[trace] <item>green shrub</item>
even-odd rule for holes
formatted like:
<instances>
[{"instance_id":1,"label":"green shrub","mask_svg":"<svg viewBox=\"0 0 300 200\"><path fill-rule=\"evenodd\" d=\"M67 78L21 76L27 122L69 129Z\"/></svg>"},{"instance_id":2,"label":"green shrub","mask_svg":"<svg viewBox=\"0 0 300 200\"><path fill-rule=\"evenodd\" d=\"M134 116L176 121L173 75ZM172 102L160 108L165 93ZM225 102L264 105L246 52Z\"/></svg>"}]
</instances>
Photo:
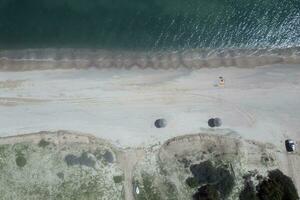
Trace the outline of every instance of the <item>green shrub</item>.
<instances>
[{"instance_id":1,"label":"green shrub","mask_svg":"<svg viewBox=\"0 0 300 200\"><path fill-rule=\"evenodd\" d=\"M264 200L298 200L299 198L297 191L290 177L284 175L281 171L277 169L277 170L270 171L268 175L268 179L264 180L261 184L258 185L258 195L259 199Z\"/></svg>"},{"instance_id":2,"label":"green shrub","mask_svg":"<svg viewBox=\"0 0 300 200\"><path fill-rule=\"evenodd\" d=\"M115 183L121 183L123 180L123 176L114 176L113 179Z\"/></svg>"},{"instance_id":3,"label":"green shrub","mask_svg":"<svg viewBox=\"0 0 300 200\"><path fill-rule=\"evenodd\" d=\"M39 141L41 142L38 143L38 146L43 148L49 145L51 143L43 139Z\"/></svg>"},{"instance_id":4,"label":"green shrub","mask_svg":"<svg viewBox=\"0 0 300 200\"><path fill-rule=\"evenodd\" d=\"M284 195L280 184L279 184L275 181L270 179L268 180L264 180L259 186L258 195L259 199L264 200L282 200L283 195Z\"/></svg>"},{"instance_id":5,"label":"green shrub","mask_svg":"<svg viewBox=\"0 0 300 200\"><path fill-rule=\"evenodd\" d=\"M265 178L255 189L252 182L248 181L245 182L245 186L243 190L241 192L239 196L239 200L298 200L299 198L297 191L290 177L284 175L281 171L277 169L277 170L270 171L267 178Z\"/></svg>"},{"instance_id":6,"label":"green shrub","mask_svg":"<svg viewBox=\"0 0 300 200\"><path fill-rule=\"evenodd\" d=\"M198 186L199 186L198 182L195 177L189 177L186 179L186 183L189 187L194 188Z\"/></svg>"},{"instance_id":7,"label":"green shrub","mask_svg":"<svg viewBox=\"0 0 300 200\"><path fill-rule=\"evenodd\" d=\"M244 188L241 192L239 196L239 200L258 200L258 197L256 195L256 191L252 181L246 181L245 184Z\"/></svg>"},{"instance_id":8,"label":"green shrub","mask_svg":"<svg viewBox=\"0 0 300 200\"><path fill-rule=\"evenodd\" d=\"M235 182L234 178L231 174L229 170L223 167L217 167L213 166L212 162L208 160L200 163L199 164L195 164L190 166L190 170L194 176L195 180L191 179L187 179L186 182L189 186L195 186L196 182L198 185L207 184L212 185L219 191L222 198L226 198L231 192L234 186Z\"/></svg>"},{"instance_id":9,"label":"green shrub","mask_svg":"<svg viewBox=\"0 0 300 200\"><path fill-rule=\"evenodd\" d=\"M24 156L24 155L21 154L17 156L16 161L17 166L22 167L24 167L25 166L27 162Z\"/></svg>"},{"instance_id":10,"label":"green shrub","mask_svg":"<svg viewBox=\"0 0 300 200\"><path fill-rule=\"evenodd\" d=\"M217 190L218 190L223 198L224 198L228 197L232 190L234 186L235 182L234 178L230 173L228 170L221 168L218 169L219 173L220 179L216 185Z\"/></svg>"}]
</instances>

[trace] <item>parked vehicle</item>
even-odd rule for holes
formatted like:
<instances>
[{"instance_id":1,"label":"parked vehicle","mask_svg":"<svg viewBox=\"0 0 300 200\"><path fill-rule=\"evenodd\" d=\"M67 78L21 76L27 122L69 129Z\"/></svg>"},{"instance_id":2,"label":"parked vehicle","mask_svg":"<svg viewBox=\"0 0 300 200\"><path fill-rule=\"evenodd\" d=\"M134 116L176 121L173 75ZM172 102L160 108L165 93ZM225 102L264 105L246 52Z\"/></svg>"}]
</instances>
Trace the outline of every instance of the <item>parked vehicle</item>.
<instances>
[{"instance_id":1,"label":"parked vehicle","mask_svg":"<svg viewBox=\"0 0 300 200\"><path fill-rule=\"evenodd\" d=\"M296 149L296 145L294 141L290 139L286 139L288 140L285 140L285 144L287 152L294 152Z\"/></svg>"}]
</instances>

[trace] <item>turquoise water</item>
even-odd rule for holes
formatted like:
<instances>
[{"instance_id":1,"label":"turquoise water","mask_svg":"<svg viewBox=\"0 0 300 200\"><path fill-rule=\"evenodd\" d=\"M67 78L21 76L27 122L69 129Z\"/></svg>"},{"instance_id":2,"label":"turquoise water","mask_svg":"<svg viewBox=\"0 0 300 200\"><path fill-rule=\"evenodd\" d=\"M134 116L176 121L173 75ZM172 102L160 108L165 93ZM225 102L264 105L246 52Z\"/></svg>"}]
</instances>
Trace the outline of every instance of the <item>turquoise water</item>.
<instances>
[{"instance_id":1,"label":"turquoise water","mask_svg":"<svg viewBox=\"0 0 300 200\"><path fill-rule=\"evenodd\" d=\"M52 47L85 48L126 49L176 49L199 48L276 48L296 46L300 46L300 0L295 0L0 0L0 48L39 48Z\"/></svg>"}]
</instances>

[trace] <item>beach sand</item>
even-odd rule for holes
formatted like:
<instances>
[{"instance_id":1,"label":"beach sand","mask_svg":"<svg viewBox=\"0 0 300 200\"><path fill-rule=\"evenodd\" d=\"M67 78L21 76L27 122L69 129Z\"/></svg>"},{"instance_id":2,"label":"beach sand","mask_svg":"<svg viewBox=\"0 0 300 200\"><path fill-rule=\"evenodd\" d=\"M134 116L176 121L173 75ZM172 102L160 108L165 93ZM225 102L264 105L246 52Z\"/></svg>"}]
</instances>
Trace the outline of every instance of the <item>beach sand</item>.
<instances>
[{"instance_id":1,"label":"beach sand","mask_svg":"<svg viewBox=\"0 0 300 200\"><path fill-rule=\"evenodd\" d=\"M255 139L280 145L288 137L298 140L300 139L299 128L300 110L299 105L299 83L300 69L298 65L270 65L261 67L249 68L222 67L209 69L205 68L196 70L186 69L173 69L167 70L141 69L135 68L130 70L120 69L65 69L34 71L6 72L0 72L1 94L0 98L1 124L0 128L1 136L30 133L45 130L71 130L89 133L101 138L107 139L122 146L132 146L149 145L174 136L198 132L204 129L209 129L207 122L210 117L218 117L222 119L224 125L215 131L222 133L234 132L248 139ZM154 121L159 118L165 118L168 124L166 128L160 129L155 128ZM223 76L225 80L225 88L216 87L219 76Z\"/></svg>"},{"instance_id":2,"label":"beach sand","mask_svg":"<svg viewBox=\"0 0 300 200\"><path fill-rule=\"evenodd\" d=\"M201 133L230 136L273 145L278 152L278 161L281 169L292 177L299 191L300 188L299 177L299 152L289 155L285 152L284 141L289 138L295 140L299 145L300 141L299 123L300 117L299 99L300 95L300 65L279 64L267 65L256 67L219 67L194 69L181 67L177 69L154 69L150 68L142 69L136 66L130 69L120 68L110 68L100 69L95 67L74 69L44 69L36 63L28 65L31 69L3 70L0 73L0 135L2 143L15 143L29 138L20 135L44 131L50 131L65 130L104 139L122 149L130 149L149 148L155 145L159 146L172 137ZM222 126L217 128L209 128L207 121L215 117L222 119ZM165 128L155 128L154 121L163 117L167 123ZM220 75L225 79L225 85L221 87L218 85ZM127 185L127 199L131 199L130 194L131 184ZM131 178L126 177L126 181L131 183ZM21 137L7 137L17 135ZM128 169L128 175L132 172Z\"/></svg>"}]
</instances>

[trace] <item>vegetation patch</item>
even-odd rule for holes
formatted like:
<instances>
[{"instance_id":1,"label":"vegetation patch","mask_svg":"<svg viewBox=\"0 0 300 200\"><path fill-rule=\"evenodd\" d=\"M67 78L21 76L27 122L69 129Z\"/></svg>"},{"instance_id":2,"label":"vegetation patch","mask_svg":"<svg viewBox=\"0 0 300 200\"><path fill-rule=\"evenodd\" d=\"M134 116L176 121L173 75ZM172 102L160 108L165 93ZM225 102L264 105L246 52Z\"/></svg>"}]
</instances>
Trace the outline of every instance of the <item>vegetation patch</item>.
<instances>
[{"instance_id":1,"label":"vegetation patch","mask_svg":"<svg viewBox=\"0 0 300 200\"><path fill-rule=\"evenodd\" d=\"M29 149L29 145L25 143L16 143L18 144L15 144L14 143L13 148L16 154L22 154L22 153L27 151Z\"/></svg>"},{"instance_id":2,"label":"vegetation patch","mask_svg":"<svg viewBox=\"0 0 300 200\"><path fill-rule=\"evenodd\" d=\"M89 167L95 167L96 161L92 158L89 156L87 152L83 152L79 157L72 154L69 154L65 156L65 159L64 159L68 166L79 165L83 165Z\"/></svg>"},{"instance_id":3,"label":"vegetation patch","mask_svg":"<svg viewBox=\"0 0 300 200\"><path fill-rule=\"evenodd\" d=\"M290 177L284 175L281 171L277 169L269 172L268 177L265 177L255 188L251 181L245 181L245 185L239 196L239 200L298 200L299 196L295 187Z\"/></svg>"},{"instance_id":4,"label":"vegetation patch","mask_svg":"<svg viewBox=\"0 0 300 200\"><path fill-rule=\"evenodd\" d=\"M89 144L78 144L62 143L59 148L50 142L51 148L45 148L35 143L20 143L16 144L0 145L0 200L4 200L11 199L15 200L28 199L44 199L67 200L73 199L80 200L98 200L102 199L119 200L124 199L123 189L123 185L114 183L114 175L120 175L122 172L117 163L106 165L97 161L94 155L85 152L92 149ZM96 147L105 152L106 146L100 144ZM89 167L68 167L74 165L80 166L84 165ZM60 149L66 149L61 152Z\"/></svg>"},{"instance_id":5,"label":"vegetation patch","mask_svg":"<svg viewBox=\"0 0 300 200\"><path fill-rule=\"evenodd\" d=\"M164 181L163 186L162 188L164 189L165 187L165 193L166 195L161 199L170 200L176 200L180 199L178 197L178 191L175 185L172 183L168 181Z\"/></svg>"},{"instance_id":6,"label":"vegetation patch","mask_svg":"<svg viewBox=\"0 0 300 200\"><path fill-rule=\"evenodd\" d=\"M63 172L59 172L55 175L57 175L57 177L63 180L64 178L64 173Z\"/></svg>"},{"instance_id":7,"label":"vegetation patch","mask_svg":"<svg viewBox=\"0 0 300 200\"><path fill-rule=\"evenodd\" d=\"M193 176L194 177L189 177L186 181L187 185L188 185L193 188L193 187L197 187L199 185L208 185L207 188L201 188L204 189L210 189L207 191L212 191L212 187L217 190L222 198L226 198L231 192L233 188L235 183L234 178L229 171L229 170L223 167L214 167L211 161L206 161L202 162L199 164L195 164L190 166L190 171L192 172ZM199 190L201 189L200 187Z\"/></svg>"},{"instance_id":8,"label":"vegetation patch","mask_svg":"<svg viewBox=\"0 0 300 200\"><path fill-rule=\"evenodd\" d=\"M273 166L275 163L275 159L273 155L272 154L264 153L261 155L261 163L266 166Z\"/></svg>"},{"instance_id":9,"label":"vegetation patch","mask_svg":"<svg viewBox=\"0 0 300 200\"><path fill-rule=\"evenodd\" d=\"M299 196L295 187L295 186L292 181L291 178L285 175L279 170L278 169L276 170L270 171L268 175L268 178L264 180L258 185L257 194L259 198L259 199L264 200L298 200Z\"/></svg>"},{"instance_id":10,"label":"vegetation patch","mask_svg":"<svg viewBox=\"0 0 300 200\"><path fill-rule=\"evenodd\" d=\"M246 181L245 182L244 188L241 192L239 196L239 199L242 200L258 200L258 198L256 194L256 190L254 185L252 181L248 180Z\"/></svg>"},{"instance_id":11,"label":"vegetation patch","mask_svg":"<svg viewBox=\"0 0 300 200\"><path fill-rule=\"evenodd\" d=\"M184 168L188 168L191 164L191 160L185 159L187 158L184 158L176 160L184 165Z\"/></svg>"},{"instance_id":12,"label":"vegetation patch","mask_svg":"<svg viewBox=\"0 0 300 200\"><path fill-rule=\"evenodd\" d=\"M113 163L115 159L114 160L114 156L113 153L109 150L105 150L104 152L99 149L95 149L97 150L92 154L94 154L97 160L102 161L103 161L104 164L111 163Z\"/></svg>"},{"instance_id":13,"label":"vegetation patch","mask_svg":"<svg viewBox=\"0 0 300 200\"><path fill-rule=\"evenodd\" d=\"M220 198L219 192L218 191L215 186L208 184L206 185L205 185L199 188L197 192L193 195L193 199L196 200L219 200Z\"/></svg>"},{"instance_id":14,"label":"vegetation patch","mask_svg":"<svg viewBox=\"0 0 300 200\"><path fill-rule=\"evenodd\" d=\"M115 183L121 183L123 180L123 176L114 176L113 179Z\"/></svg>"},{"instance_id":15,"label":"vegetation patch","mask_svg":"<svg viewBox=\"0 0 300 200\"><path fill-rule=\"evenodd\" d=\"M195 188L199 186L199 184L196 178L194 177L190 177L186 179L186 184L191 188Z\"/></svg>"},{"instance_id":16,"label":"vegetation patch","mask_svg":"<svg viewBox=\"0 0 300 200\"><path fill-rule=\"evenodd\" d=\"M148 174L144 173L142 173L142 181L139 185L139 183L135 184L139 187L140 193L136 195L137 200L160 200L161 198L159 191L157 187L155 187L154 181L154 177Z\"/></svg>"},{"instance_id":17,"label":"vegetation patch","mask_svg":"<svg viewBox=\"0 0 300 200\"><path fill-rule=\"evenodd\" d=\"M104 160L109 163L113 163L114 161L114 159L113 155L110 151L106 150L103 156Z\"/></svg>"},{"instance_id":18,"label":"vegetation patch","mask_svg":"<svg viewBox=\"0 0 300 200\"><path fill-rule=\"evenodd\" d=\"M38 144L38 146L44 148L50 144L51 143L43 139L42 138Z\"/></svg>"},{"instance_id":19,"label":"vegetation patch","mask_svg":"<svg viewBox=\"0 0 300 200\"><path fill-rule=\"evenodd\" d=\"M6 145L1 145L0 148L0 156L1 158L5 156L6 154L6 149L7 149Z\"/></svg>"},{"instance_id":20,"label":"vegetation patch","mask_svg":"<svg viewBox=\"0 0 300 200\"><path fill-rule=\"evenodd\" d=\"M9 154L8 153L8 145L0 145L0 169L2 169L6 164L6 160Z\"/></svg>"},{"instance_id":21,"label":"vegetation patch","mask_svg":"<svg viewBox=\"0 0 300 200\"><path fill-rule=\"evenodd\" d=\"M15 161L16 161L17 166L22 167L24 167L26 165L27 161L23 154L22 153L18 153L18 154Z\"/></svg>"}]
</instances>

